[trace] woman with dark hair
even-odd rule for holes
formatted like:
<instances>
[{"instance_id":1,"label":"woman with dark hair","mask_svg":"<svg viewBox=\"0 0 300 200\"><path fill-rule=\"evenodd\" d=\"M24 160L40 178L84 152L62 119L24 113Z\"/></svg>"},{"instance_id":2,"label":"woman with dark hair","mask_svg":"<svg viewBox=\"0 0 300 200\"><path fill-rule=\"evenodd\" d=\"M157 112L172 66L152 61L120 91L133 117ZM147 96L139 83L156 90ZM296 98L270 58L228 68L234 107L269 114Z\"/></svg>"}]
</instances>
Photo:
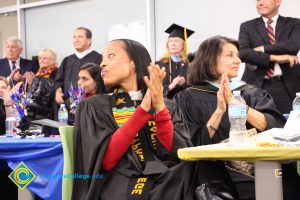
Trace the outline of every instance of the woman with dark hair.
<instances>
[{"instance_id":1,"label":"woman with dark hair","mask_svg":"<svg viewBox=\"0 0 300 200\"><path fill-rule=\"evenodd\" d=\"M188 123L193 144L197 146L218 143L228 138L230 126L227 108L229 99L233 90L241 90L241 96L245 99L248 106L247 117L247 129L255 128L261 131L276 127L283 127L285 120L281 114L277 111L272 98L266 91L240 81L232 81L231 79L238 76L238 70L241 62L238 56L239 45L237 41L225 37L215 36L204 41L200 46L193 61L190 65L188 73L188 83L192 86L174 97L182 111ZM246 192L241 195L241 199L254 199L254 186L252 183L252 188L244 188L253 192ZM222 162L214 162L215 167L218 163L220 169L226 168ZM242 184L237 184L239 190ZM249 184L250 179L245 179ZM239 176L240 180L244 177ZM248 195L248 198L243 198Z\"/></svg>"},{"instance_id":2,"label":"woman with dark hair","mask_svg":"<svg viewBox=\"0 0 300 200\"><path fill-rule=\"evenodd\" d=\"M74 139L74 173L88 175L89 179L74 179L73 199L170 199L174 200L193 199L195 189L194 184L197 177L193 174L193 170L188 163L180 163L176 153L179 148L187 147L191 145L185 124L182 120L180 111L174 102L163 98L163 88L162 81L165 75L164 69L160 69L158 65L151 64L151 58L146 48L136 41L124 39L110 41L104 48L101 75L103 79L105 86L114 89L112 94L96 95L84 100L79 105L75 124Z\"/></svg>"},{"instance_id":3,"label":"woman with dark hair","mask_svg":"<svg viewBox=\"0 0 300 200\"><path fill-rule=\"evenodd\" d=\"M105 88L102 77L101 76L101 70L100 66L93 63L85 63L80 69L78 76L78 87L84 90L86 94L86 97L92 96L96 94L101 94L105 92Z\"/></svg>"},{"instance_id":4,"label":"woman with dark hair","mask_svg":"<svg viewBox=\"0 0 300 200\"><path fill-rule=\"evenodd\" d=\"M78 79L77 83L78 85L78 89L75 93L81 97L77 96L78 99L74 99L74 96L70 97L66 102L67 109L69 110L69 115L68 124L74 124L74 121L76 112L76 108L80 100L84 98L90 97L95 95L97 94L101 94L105 93L105 88L102 77L101 76L101 69L99 65L92 63L87 63L83 65L80 68L78 75Z\"/></svg>"}]
</instances>

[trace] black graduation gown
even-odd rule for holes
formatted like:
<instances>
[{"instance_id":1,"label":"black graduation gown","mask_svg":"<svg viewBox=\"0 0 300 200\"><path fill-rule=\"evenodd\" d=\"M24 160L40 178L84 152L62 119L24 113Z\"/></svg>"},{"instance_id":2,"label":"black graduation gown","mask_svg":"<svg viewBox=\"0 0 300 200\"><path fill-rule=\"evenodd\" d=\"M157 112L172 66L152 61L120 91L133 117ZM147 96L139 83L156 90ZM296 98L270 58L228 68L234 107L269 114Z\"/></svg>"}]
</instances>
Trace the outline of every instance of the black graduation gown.
<instances>
[{"instance_id":1,"label":"black graduation gown","mask_svg":"<svg viewBox=\"0 0 300 200\"><path fill-rule=\"evenodd\" d=\"M157 153L151 152L155 159L155 161L148 162L143 169L135 154L130 147L127 152L121 159L118 165L112 170L106 173L102 168L102 160L111 136L118 128L112 113L112 108L115 104L115 95L97 95L84 100L79 105L75 121L74 140L74 173L83 174L99 174L103 175L103 179L74 179L73 192L72 199L76 200L91 199L112 199L116 200L121 199L127 199L127 187L131 176L137 176L141 174L150 175L156 174L154 184L150 192L150 199L171 199L175 200L188 199L193 199L196 181L195 170L193 163L181 163L175 154L171 154L157 141ZM175 153L180 148L191 146L191 144L185 123L183 123L181 113L175 102L166 99L166 104L169 110L174 126L173 149Z\"/></svg>"},{"instance_id":2,"label":"black graduation gown","mask_svg":"<svg viewBox=\"0 0 300 200\"><path fill-rule=\"evenodd\" d=\"M161 68L164 67L165 67L166 71L166 76L163 81L164 89L164 93L167 98L172 99L176 93L183 90L187 88L187 84L185 83L184 85L175 87L173 90L169 91L168 86L169 88L169 86L175 77L176 78L177 76L181 76L185 77L186 82L187 80L187 74L188 64L185 63L181 61L179 62L175 62L171 59L170 58L168 63L164 63L160 61L156 62Z\"/></svg>"},{"instance_id":3,"label":"black graduation gown","mask_svg":"<svg viewBox=\"0 0 300 200\"><path fill-rule=\"evenodd\" d=\"M224 114L221 122L219 126L217 131L212 139L210 139L206 125L207 122L210 118L215 110L217 106L217 99L216 95L219 88L217 88L208 83L203 83L205 84L190 87L184 91L174 97L174 98L183 112L183 114L188 122L189 127L193 144L197 146L200 145L204 145L218 143L229 137L229 133L230 125L228 115L228 110ZM261 89L254 86L248 85L243 85L235 90L241 90L241 95L245 100L247 105L254 109L258 110L264 114L267 120L267 129L273 128L275 127L280 128L284 126L285 120L281 113L277 112L275 105L271 96L265 91ZM247 129L254 128L248 122L246 124Z\"/></svg>"},{"instance_id":4,"label":"black graduation gown","mask_svg":"<svg viewBox=\"0 0 300 200\"><path fill-rule=\"evenodd\" d=\"M228 138L230 126L228 115L228 110L223 116L217 131L212 139L210 139L206 124L217 107L217 99L216 95L219 88L217 88L208 83L201 84L203 85L192 86L176 95L174 98L177 102L182 111L184 116L188 122L189 129L191 136L192 143L196 146L218 143ZM285 120L283 116L276 109L272 97L265 91L250 85L245 85L235 90L241 90L241 96L246 100L247 105L263 113L267 120L267 129L275 127L283 127ZM242 199L255 199L254 194L254 178L238 173L234 171L230 171L231 177L235 183L240 197ZM220 171L220 169L224 170L224 164L218 163L219 165L215 163L210 163L210 165L211 170ZM247 129L253 128L248 122L246 125ZM212 166L216 167L213 170ZM209 163L207 160L207 166Z\"/></svg>"},{"instance_id":5,"label":"black graduation gown","mask_svg":"<svg viewBox=\"0 0 300 200\"><path fill-rule=\"evenodd\" d=\"M71 55L65 58L64 59L61 64L56 74L55 81L55 90L61 86L64 92L65 93L70 87L72 82L73 87L74 86L78 85L77 84L78 75L80 67L84 64L89 62L101 65L100 64L102 61L102 55L96 52L97 51L92 51L84 57L80 59L74 54Z\"/></svg>"}]
</instances>

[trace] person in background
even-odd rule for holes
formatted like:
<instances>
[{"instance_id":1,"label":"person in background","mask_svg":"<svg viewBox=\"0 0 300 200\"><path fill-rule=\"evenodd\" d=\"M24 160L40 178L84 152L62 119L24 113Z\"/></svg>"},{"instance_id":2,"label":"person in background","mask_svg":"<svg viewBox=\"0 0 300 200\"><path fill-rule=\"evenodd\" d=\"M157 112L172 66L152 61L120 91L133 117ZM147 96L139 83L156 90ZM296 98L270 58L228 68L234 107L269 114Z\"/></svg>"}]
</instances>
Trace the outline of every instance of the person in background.
<instances>
[{"instance_id":1,"label":"person in background","mask_svg":"<svg viewBox=\"0 0 300 200\"><path fill-rule=\"evenodd\" d=\"M40 69L38 71L35 75L33 74L27 76L25 84L29 84L27 86L30 99L29 100L27 108L27 116L29 121L41 119L54 119L54 111L53 113L54 107L54 80L58 69L57 64L57 56L54 50L50 49L44 49L39 52L38 57Z\"/></svg>"},{"instance_id":2,"label":"person in background","mask_svg":"<svg viewBox=\"0 0 300 200\"><path fill-rule=\"evenodd\" d=\"M64 58L60 66L55 79L55 99L56 103L60 105L60 104L64 103L64 94L70 89L71 85L76 87L79 69L83 64L90 62L94 63L99 65L102 60L102 55L91 49L92 41L92 32L88 29L84 27L80 27L75 30L73 37L73 44L75 51L75 53L71 55Z\"/></svg>"},{"instance_id":3,"label":"person in background","mask_svg":"<svg viewBox=\"0 0 300 200\"><path fill-rule=\"evenodd\" d=\"M14 86L15 87L11 89L8 81L6 77L0 76L0 135L4 135L6 133L5 124L6 117L10 117L10 116L12 109L13 103L10 97L12 93L13 92L17 90L20 86L21 84L19 83ZM9 175L12 171L5 160L0 160L0 177L1 183L0 196L5 198L6 197L10 199L18 199L18 191L16 186L8 177Z\"/></svg>"},{"instance_id":4,"label":"person in background","mask_svg":"<svg viewBox=\"0 0 300 200\"><path fill-rule=\"evenodd\" d=\"M36 74L34 75L40 77L48 78L52 80L55 80L56 74L58 69L57 64L57 57L56 53L53 49L49 49L48 48L41 50L38 55L38 60L40 68Z\"/></svg>"},{"instance_id":5,"label":"person in background","mask_svg":"<svg viewBox=\"0 0 300 200\"><path fill-rule=\"evenodd\" d=\"M82 89L84 92L84 99L93 96L97 94L104 94L105 92L105 88L102 77L101 76L101 69L99 65L92 63L87 63L80 67L80 70L78 76L78 80L77 85L78 83L78 88ZM74 100L70 99L69 99L66 104L67 108L68 109L70 113L69 118L69 124L74 124L74 122L76 111L76 106L74 106Z\"/></svg>"},{"instance_id":6,"label":"person in background","mask_svg":"<svg viewBox=\"0 0 300 200\"><path fill-rule=\"evenodd\" d=\"M292 110L292 102L295 97L296 93L300 91L300 66L296 56L300 48L300 19L280 16L278 11L281 4L281 0L256 0L256 8L261 17L250 20L241 24L239 33L240 55L241 60L247 64L242 79L249 84L252 84L269 92L272 96L278 110L283 114L288 113Z\"/></svg>"},{"instance_id":7,"label":"person in background","mask_svg":"<svg viewBox=\"0 0 300 200\"><path fill-rule=\"evenodd\" d=\"M13 109L14 103L12 99L11 98L12 93L17 91L20 87L22 84L22 82L17 83L12 89L9 84L9 83L6 78L7 77L0 76L0 91L1 117L2 127L4 131L4 132L1 133L5 133L5 121L6 117L10 117ZM3 121L4 119L4 123Z\"/></svg>"},{"instance_id":8,"label":"person in background","mask_svg":"<svg viewBox=\"0 0 300 200\"><path fill-rule=\"evenodd\" d=\"M187 38L195 32L185 28L176 24L172 24L165 32L169 34L169 36L166 45L166 50L160 59L156 64L160 65L160 67L165 67L166 71L166 76L163 83L164 87L164 95L170 99L179 91L183 90L187 87L186 78L189 61L188 58L187 42ZM186 32L186 38L185 35L185 30Z\"/></svg>"},{"instance_id":9,"label":"person in background","mask_svg":"<svg viewBox=\"0 0 300 200\"><path fill-rule=\"evenodd\" d=\"M5 133L5 128L6 112L4 100L3 98L4 98L5 93L9 91L9 84L6 78L7 77L0 76L0 135L4 135Z\"/></svg>"},{"instance_id":10,"label":"person in background","mask_svg":"<svg viewBox=\"0 0 300 200\"><path fill-rule=\"evenodd\" d=\"M241 96L245 99L248 106L247 117L247 129L254 128L261 132L274 127L283 127L285 120L279 111L277 111L272 98L266 91L251 85L248 85L244 82L231 81L231 79L238 76L238 70L241 62L238 51L239 46L237 41L226 37L216 36L206 40L200 45L193 61L189 66L188 75L188 82L191 86L185 90L177 94L174 98L181 109L189 126L192 142L196 146L213 144L221 142L229 137L230 122L228 116L228 99L231 95L231 90L241 90ZM241 199L255 199L254 183L254 179L242 174L234 174L233 181L242 180L242 182L237 182L236 185ZM216 179L219 177L218 172L225 169L223 161L209 162L208 160L206 170L214 167Z\"/></svg>"},{"instance_id":11,"label":"person in background","mask_svg":"<svg viewBox=\"0 0 300 200\"><path fill-rule=\"evenodd\" d=\"M0 76L0 97L3 99L4 94L7 92L7 88L9 91L10 87L9 84L6 78L7 77Z\"/></svg>"},{"instance_id":12,"label":"person in background","mask_svg":"<svg viewBox=\"0 0 300 200\"><path fill-rule=\"evenodd\" d=\"M38 67L33 61L22 58L21 55L23 48L23 44L21 40L16 37L12 36L7 38L5 45L5 51L6 57L2 59L0 59L0 76L4 76L5 77L14 84L25 79L28 73L36 73L38 69Z\"/></svg>"},{"instance_id":13,"label":"person in background","mask_svg":"<svg viewBox=\"0 0 300 200\"><path fill-rule=\"evenodd\" d=\"M85 91L86 95L87 98L96 94L102 94L105 92L105 88L102 77L101 76L101 68L100 66L93 63L86 63L81 67L78 75L78 87L83 89Z\"/></svg>"}]
</instances>

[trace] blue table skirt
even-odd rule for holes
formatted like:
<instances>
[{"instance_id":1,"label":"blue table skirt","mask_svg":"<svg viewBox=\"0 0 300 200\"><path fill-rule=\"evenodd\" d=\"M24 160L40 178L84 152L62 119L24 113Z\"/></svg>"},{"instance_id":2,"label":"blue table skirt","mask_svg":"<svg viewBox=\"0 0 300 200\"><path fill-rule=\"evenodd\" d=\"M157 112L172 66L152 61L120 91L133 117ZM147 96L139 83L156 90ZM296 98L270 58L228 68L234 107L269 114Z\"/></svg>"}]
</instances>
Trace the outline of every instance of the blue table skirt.
<instances>
[{"instance_id":1,"label":"blue table skirt","mask_svg":"<svg viewBox=\"0 0 300 200\"><path fill-rule=\"evenodd\" d=\"M0 137L0 159L6 161L11 169L13 169L19 165L19 163L23 161L37 176L27 187L33 192L45 200L57 200L61 199L62 195L62 185L63 163L63 152L61 140L60 138L40 138L28 139L12 138Z\"/></svg>"}]
</instances>

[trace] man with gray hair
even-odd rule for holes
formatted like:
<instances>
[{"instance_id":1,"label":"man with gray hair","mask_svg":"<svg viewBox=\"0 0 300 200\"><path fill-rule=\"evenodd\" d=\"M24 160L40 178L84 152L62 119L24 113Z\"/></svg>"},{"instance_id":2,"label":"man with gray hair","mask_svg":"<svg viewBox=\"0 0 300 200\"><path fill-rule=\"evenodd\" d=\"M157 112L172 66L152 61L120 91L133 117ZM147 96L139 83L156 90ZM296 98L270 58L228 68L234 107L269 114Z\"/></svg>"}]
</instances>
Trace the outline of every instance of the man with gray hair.
<instances>
[{"instance_id":1,"label":"man with gray hair","mask_svg":"<svg viewBox=\"0 0 300 200\"><path fill-rule=\"evenodd\" d=\"M0 76L2 76L7 77L9 81L15 82L15 83L23 80L26 75L26 73L35 73L38 69L38 67L33 61L25 59L21 57L20 58L23 48L22 41L18 38L14 36L11 36L7 38L5 46L5 51L6 57L2 59L0 59Z\"/></svg>"}]
</instances>

